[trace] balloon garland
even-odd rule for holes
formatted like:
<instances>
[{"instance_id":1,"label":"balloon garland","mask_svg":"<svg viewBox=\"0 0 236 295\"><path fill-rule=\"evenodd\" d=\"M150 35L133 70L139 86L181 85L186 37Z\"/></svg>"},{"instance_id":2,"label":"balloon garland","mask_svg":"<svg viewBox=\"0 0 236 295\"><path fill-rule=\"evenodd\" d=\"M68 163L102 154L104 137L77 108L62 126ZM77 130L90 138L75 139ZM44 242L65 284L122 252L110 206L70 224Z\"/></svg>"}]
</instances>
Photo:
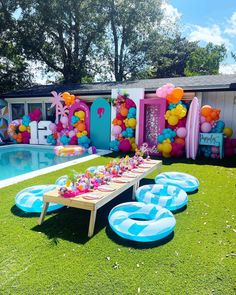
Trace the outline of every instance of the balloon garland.
<instances>
[{"instance_id":1,"label":"balloon garland","mask_svg":"<svg viewBox=\"0 0 236 295\"><path fill-rule=\"evenodd\" d=\"M115 151L121 151L125 153L131 151L135 151L137 147L135 143L135 131L137 123L136 116L136 106L132 99L129 98L127 94L123 95L119 94L113 103L116 107L116 116L112 122L113 125L112 130L112 134L116 139L110 142L110 148Z\"/></svg>"},{"instance_id":2,"label":"balloon garland","mask_svg":"<svg viewBox=\"0 0 236 295\"><path fill-rule=\"evenodd\" d=\"M18 119L11 122L8 128L8 134L11 139L18 143L29 144L30 138L30 125L29 127L30 122L37 121L38 123L40 119L42 115L42 114L40 109L35 109L35 110L28 114L29 115L24 115L22 119Z\"/></svg>"},{"instance_id":3,"label":"balloon garland","mask_svg":"<svg viewBox=\"0 0 236 295\"><path fill-rule=\"evenodd\" d=\"M184 92L182 88L176 87L172 84L169 83L164 85L156 90L156 95L161 98L165 98L168 104L168 108L165 114L166 124L167 128L163 129L162 133L157 137L157 143L158 141L157 150L162 156L167 158L172 157L180 157L184 155L185 145L185 139L187 132L185 127L186 123L187 107L185 103L181 99L183 98Z\"/></svg>"},{"instance_id":4,"label":"balloon garland","mask_svg":"<svg viewBox=\"0 0 236 295\"><path fill-rule=\"evenodd\" d=\"M86 116L88 116L85 111L80 109L80 102L73 94L72 96L69 92L65 92L61 94L57 94L53 93L52 106L56 106L56 110L58 110L58 117L60 113L60 118L57 117L56 120L57 123L50 124L49 128L53 133L47 137L47 142L53 145L59 144L64 145L79 145L85 148L88 148L90 144L90 140L88 136L88 127L86 121ZM76 106L75 110L71 116L67 116L75 106ZM64 102L64 104L61 103Z\"/></svg>"},{"instance_id":5,"label":"balloon garland","mask_svg":"<svg viewBox=\"0 0 236 295\"><path fill-rule=\"evenodd\" d=\"M227 157L231 157L235 154L234 150L236 146L236 145L235 141L230 137L234 134L232 128L226 127L224 121L220 120L220 114L221 110L220 109L216 109L209 105L204 105L201 109L201 116L200 120L201 124L200 125L200 129L202 133L223 133L225 137L224 146L224 155ZM220 152L218 147L212 146L202 145L201 147L200 145L200 150L204 157L210 157L214 159L219 159L220 157L219 152Z\"/></svg>"}]
</instances>

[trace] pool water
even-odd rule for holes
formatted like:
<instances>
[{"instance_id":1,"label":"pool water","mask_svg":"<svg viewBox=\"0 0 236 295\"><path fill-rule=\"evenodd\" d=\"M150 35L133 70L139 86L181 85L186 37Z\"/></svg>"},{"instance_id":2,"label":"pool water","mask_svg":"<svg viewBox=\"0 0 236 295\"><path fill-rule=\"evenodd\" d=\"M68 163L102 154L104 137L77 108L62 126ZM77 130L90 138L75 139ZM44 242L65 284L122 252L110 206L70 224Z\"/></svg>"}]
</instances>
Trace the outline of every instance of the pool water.
<instances>
[{"instance_id":1,"label":"pool water","mask_svg":"<svg viewBox=\"0 0 236 295\"><path fill-rule=\"evenodd\" d=\"M88 155L88 153L83 154L82 156L70 157L61 157L54 154L53 148L48 147L16 146L13 145L1 148L0 149L0 180L3 180L17 176L34 171L48 167L67 162L76 159L84 157Z\"/></svg>"}]
</instances>

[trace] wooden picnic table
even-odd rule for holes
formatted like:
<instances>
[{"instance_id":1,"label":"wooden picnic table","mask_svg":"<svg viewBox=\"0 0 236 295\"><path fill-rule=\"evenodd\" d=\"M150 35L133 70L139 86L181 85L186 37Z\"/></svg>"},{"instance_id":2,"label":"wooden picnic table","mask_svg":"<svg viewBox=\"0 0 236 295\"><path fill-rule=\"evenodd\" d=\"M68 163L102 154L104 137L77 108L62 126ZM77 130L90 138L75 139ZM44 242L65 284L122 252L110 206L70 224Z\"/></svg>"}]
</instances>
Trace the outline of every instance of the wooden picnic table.
<instances>
[{"instance_id":1,"label":"wooden picnic table","mask_svg":"<svg viewBox=\"0 0 236 295\"><path fill-rule=\"evenodd\" d=\"M113 178L109 185L99 186L100 190L82 194L72 198L65 198L59 195L58 189L48 192L43 196L44 204L43 209L40 216L38 223L41 225L47 212L48 207L50 202L64 205L68 207L71 207L83 209L91 211L90 216L89 226L88 233L88 237L92 237L94 232L97 210L110 201L131 187L133 187L132 199L135 199L135 192L139 186L140 180L144 178L144 177L157 169L159 170L161 169L162 161L156 160L152 160L144 162L143 166L136 169L136 171L132 172L132 179L130 173L118 178ZM111 191L101 191L102 187L114 189ZM126 182L116 182L122 180Z\"/></svg>"}]
</instances>

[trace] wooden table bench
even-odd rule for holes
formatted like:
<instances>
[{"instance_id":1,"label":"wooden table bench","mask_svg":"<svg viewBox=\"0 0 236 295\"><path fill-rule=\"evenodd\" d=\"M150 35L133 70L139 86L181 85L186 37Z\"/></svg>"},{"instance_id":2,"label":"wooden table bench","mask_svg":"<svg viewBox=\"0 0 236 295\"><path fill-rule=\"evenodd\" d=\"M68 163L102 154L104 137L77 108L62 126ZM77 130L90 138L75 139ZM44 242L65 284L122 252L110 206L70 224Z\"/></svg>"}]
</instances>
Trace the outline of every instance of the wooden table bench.
<instances>
[{"instance_id":1,"label":"wooden table bench","mask_svg":"<svg viewBox=\"0 0 236 295\"><path fill-rule=\"evenodd\" d=\"M152 160L143 164L148 166L148 168L141 168L137 169L142 173L135 173L136 177L134 178L129 178L129 182L125 183L121 183L113 182L116 180L110 182L109 186L110 186L116 190L107 192L97 190L91 193L85 193L73 198L64 198L60 196L57 189L46 193L43 198L44 204L42 212L38 221L39 225L43 222L45 216L50 202L64 205L70 207L78 208L87 210L91 211L90 216L89 226L88 233L88 238L93 236L96 218L96 214L98 209L131 187L133 187L132 199L135 199L135 192L139 186L139 181L149 174L157 169L160 170L161 168L162 161ZM82 198L90 194L100 197L97 199L90 200Z\"/></svg>"}]
</instances>

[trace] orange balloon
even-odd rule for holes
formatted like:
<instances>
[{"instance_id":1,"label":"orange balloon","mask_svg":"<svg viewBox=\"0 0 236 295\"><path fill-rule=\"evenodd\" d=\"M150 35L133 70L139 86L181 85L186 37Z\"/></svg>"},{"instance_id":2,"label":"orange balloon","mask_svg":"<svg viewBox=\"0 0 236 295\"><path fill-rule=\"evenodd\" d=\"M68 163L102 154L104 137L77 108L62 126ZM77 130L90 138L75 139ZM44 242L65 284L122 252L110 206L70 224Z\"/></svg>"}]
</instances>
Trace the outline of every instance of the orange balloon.
<instances>
[{"instance_id":1,"label":"orange balloon","mask_svg":"<svg viewBox=\"0 0 236 295\"><path fill-rule=\"evenodd\" d=\"M171 95L174 99L176 102L173 103L176 103L180 101L178 100L181 100L183 98L184 92L182 88L178 87L177 87L172 91Z\"/></svg>"},{"instance_id":2,"label":"orange balloon","mask_svg":"<svg viewBox=\"0 0 236 295\"><path fill-rule=\"evenodd\" d=\"M62 95L63 99L65 100L69 98L70 98L70 93L68 92L64 92Z\"/></svg>"},{"instance_id":3,"label":"orange balloon","mask_svg":"<svg viewBox=\"0 0 236 295\"><path fill-rule=\"evenodd\" d=\"M176 99L176 98L172 96L172 93L168 95L167 96L166 98L169 103L177 104L179 101L179 99Z\"/></svg>"},{"instance_id":4,"label":"orange balloon","mask_svg":"<svg viewBox=\"0 0 236 295\"><path fill-rule=\"evenodd\" d=\"M121 107L120 109L120 113L123 117L127 117L128 113L128 109L125 107Z\"/></svg>"},{"instance_id":5,"label":"orange balloon","mask_svg":"<svg viewBox=\"0 0 236 295\"><path fill-rule=\"evenodd\" d=\"M112 124L115 125L119 125L119 127L122 123L122 121L117 119L116 117L114 120L113 118Z\"/></svg>"},{"instance_id":6,"label":"orange balloon","mask_svg":"<svg viewBox=\"0 0 236 295\"><path fill-rule=\"evenodd\" d=\"M185 139L177 137L176 136L175 141L177 144L185 145Z\"/></svg>"},{"instance_id":7,"label":"orange balloon","mask_svg":"<svg viewBox=\"0 0 236 295\"><path fill-rule=\"evenodd\" d=\"M212 120L212 119L211 115L209 115L205 117L207 122L211 122Z\"/></svg>"},{"instance_id":8,"label":"orange balloon","mask_svg":"<svg viewBox=\"0 0 236 295\"><path fill-rule=\"evenodd\" d=\"M84 131L86 128L85 124L82 122L80 122L76 127L80 132Z\"/></svg>"},{"instance_id":9,"label":"orange balloon","mask_svg":"<svg viewBox=\"0 0 236 295\"><path fill-rule=\"evenodd\" d=\"M217 116L217 113L214 109L211 113L211 118L214 120L216 120Z\"/></svg>"},{"instance_id":10,"label":"orange balloon","mask_svg":"<svg viewBox=\"0 0 236 295\"><path fill-rule=\"evenodd\" d=\"M201 115L205 117L209 116L210 115L212 111L212 107L208 105L206 105L202 107L201 110Z\"/></svg>"}]
</instances>

